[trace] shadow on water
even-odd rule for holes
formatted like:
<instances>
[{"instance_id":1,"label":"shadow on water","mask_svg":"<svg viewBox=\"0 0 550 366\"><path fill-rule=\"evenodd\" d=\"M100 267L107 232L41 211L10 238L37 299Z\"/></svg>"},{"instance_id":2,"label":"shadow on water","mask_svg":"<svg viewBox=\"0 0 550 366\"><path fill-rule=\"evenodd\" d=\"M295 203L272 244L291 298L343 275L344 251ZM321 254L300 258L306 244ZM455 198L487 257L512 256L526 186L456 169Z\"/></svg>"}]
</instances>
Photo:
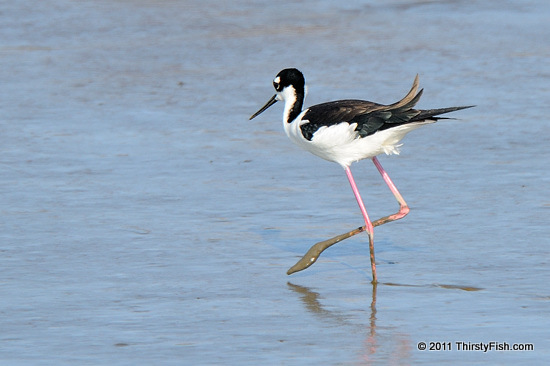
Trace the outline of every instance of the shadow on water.
<instances>
[{"instance_id":1,"label":"shadow on water","mask_svg":"<svg viewBox=\"0 0 550 366\"><path fill-rule=\"evenodd\" d=\"M468 291L480 291L485 289L471 286L454 285L446 284L435 284L423 285L403 284L391 283L387 282L389 283L381 283L381 285L391 286L410 287L436 287L446 289L450 289Z\"/></svg>"}]
</instances>

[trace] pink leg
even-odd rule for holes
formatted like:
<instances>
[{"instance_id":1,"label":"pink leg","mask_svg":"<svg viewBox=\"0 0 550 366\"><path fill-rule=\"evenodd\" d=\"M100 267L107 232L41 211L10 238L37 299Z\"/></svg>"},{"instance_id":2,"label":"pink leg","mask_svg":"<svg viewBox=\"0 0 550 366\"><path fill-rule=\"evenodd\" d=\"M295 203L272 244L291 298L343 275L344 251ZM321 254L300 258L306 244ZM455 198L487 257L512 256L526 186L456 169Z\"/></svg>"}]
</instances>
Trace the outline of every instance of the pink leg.
<instances>
[{"instance_id":1,"label":"pink leg","mask_svg":"<svg viewBox=\"0 0 550 366\"><path fill-rule=\"evenodd\" d=\"M365 208L356 186L349 167L345 167L345 170L360 208L365 220L366 225L337 236L333 238L317 243L305 254L303 258L294 265L286 274L289 274L306 269L313 264L324 250L337 243L360 233L366 230L369 236L369 242L371 262L373 277L373 282L375 285L377 281L374 257L373 232L373 227L377 226L400 219L407 215L410 210L405 201L375 156L372 160L388 186L400 205L400 210L396 213L379 219L373 222L369 219Z\"/></svg>"},{"instance_id":2,"label":"pink leg","mask_svg":"<svg viewBox=\"0 0 550 366\"><path fill-rule=\"evenodd\" d=\"M389 176L378 161L377 157L373 157L372 159L379 172L393 194L397 200L400 206L400 210L395 214L388 216L384 218L384 223L400 219L407 215L410 210L407 204L397 189L392 181Z\"/></svg>"},{"instance_id":3,"label":"pink leg","mask_svg":"<svg viewBox=\"0 0 550 366\"><path fill-rule=\"evenodd\" d=\"M362 199L358 190L350 169L349 167L345 167L345 171L356 199L365 221L366 226L366 230L369 237L369 247L372 273L373 281L371 281L375 284L377 283L376 266L375 262L374 249L374 245L373 236L374 238L373 226L370 220L366 210Z\"/></svg>"}]
</instances>

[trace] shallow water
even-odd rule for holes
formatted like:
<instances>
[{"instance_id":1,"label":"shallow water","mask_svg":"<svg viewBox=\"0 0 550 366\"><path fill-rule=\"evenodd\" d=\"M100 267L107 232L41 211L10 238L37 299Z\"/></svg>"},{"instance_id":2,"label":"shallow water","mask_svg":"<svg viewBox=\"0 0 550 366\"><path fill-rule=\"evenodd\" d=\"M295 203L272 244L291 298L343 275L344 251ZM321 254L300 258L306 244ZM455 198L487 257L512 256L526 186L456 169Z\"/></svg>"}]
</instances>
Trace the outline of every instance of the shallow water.
<instances>
[{"instance_id":1,"label":"shallow water","mask_svg":"<svg viewBox=\"0 0 550 366\"><path fill-rule=\"evenodd\" d=\"M77 2L59 0L47 2L13 2L2 4L1 42L0 157L0 360L2 364L342 364L439 364L446 363L545 364L550 357L549 221L550 205L549 139L550 55L550 5L543 1L430 2L406 1L265 3L196 1L99 1ZM477 104L476 108L455 113L456 119L417 130L405 138L401 156L379 158L412 209L406 219L379 227L374 234L380 283L375 291L371 285L367 238L362 234L329 248L312 268L288 277L285 273L313 243L361 226L361 217L342 169L294 147L282 132L280 104L251 122L247 120L273 93L271 80L281 68L295 66L305 73L309 86L307 105L338 98L363 98L389 104L406 94L416 72L425 91L419 108ZM372 164L366 160L352 167L371 217L379 218L399 208ZM533 343L534 352L457 351L457 342ZM451 342L452 351L418 351L418 342Z\"/></svg>"}]
</instances>

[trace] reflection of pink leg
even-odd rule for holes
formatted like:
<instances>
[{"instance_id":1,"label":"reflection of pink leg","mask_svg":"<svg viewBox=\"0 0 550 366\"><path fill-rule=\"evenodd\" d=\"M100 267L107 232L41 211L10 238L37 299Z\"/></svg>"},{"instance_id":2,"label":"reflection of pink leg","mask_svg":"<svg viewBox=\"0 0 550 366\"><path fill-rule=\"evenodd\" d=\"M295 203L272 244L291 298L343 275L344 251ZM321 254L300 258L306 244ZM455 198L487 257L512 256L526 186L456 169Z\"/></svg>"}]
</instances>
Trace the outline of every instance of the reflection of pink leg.
<instances>
[{"instance_id":1,"label":"reflection of pink leg","mask_svg":"<svg viewBox=\"0 0 550 366\"><path fill-rule=\"evenodd\" d=\"M397 189L392 181L389 176L378 161L377 157L373 157L372 159L379 172L386 183L397 200L400 206L400 210L395 214L385 217L384 223L400 219L407 215L410 210L407 204Z\"/></svg>"},{"instance_id":2,"label":"reflection of pink leg","mask_svg":"<svg viewBox=\"0 0 550 366\"><path fill-rule=\"evenodd\" d=\"M369 249L370 253L371 267L373 279L372 283L377 283L376 267L375 262L374 249L374 245L373 236L374 238L373 226L369 218L362 199L358 190L350 169L349 167L345 167L345 171L356 199L365 221L366 226L366 230L369 237Z\"/></svg>"}]
</instances>

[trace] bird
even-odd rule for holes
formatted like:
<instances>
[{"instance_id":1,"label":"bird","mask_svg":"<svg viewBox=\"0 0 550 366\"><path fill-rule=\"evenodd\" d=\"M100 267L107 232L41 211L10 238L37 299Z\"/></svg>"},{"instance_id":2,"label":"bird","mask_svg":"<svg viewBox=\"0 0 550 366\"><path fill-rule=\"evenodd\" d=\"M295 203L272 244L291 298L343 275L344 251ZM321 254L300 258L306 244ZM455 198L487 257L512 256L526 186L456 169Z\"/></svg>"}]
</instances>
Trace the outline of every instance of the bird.
<instances>
[{"instance_id":1,"label":"bird","mask_svg":"<svg viewBox=\"0 0 550 366\"><path fill-rule=\"evenodd\" d=\"M295 68L286 68L279 72L272 82L276 92L267 103L248 119L252 120L280 100L284 102L283 117L283 126L287 136L295 144L321 158L339 164L344 170L366 225L366 231L368 235L372 277L372 283L377 284L377 277L374 247L374 233L372 224L358 189L350 168L352 163L365 159L371 159L400 206L399 212L387 217L385 222L401 219L409 213L409 207L391 179L378 160L377 156L383 154L400 154L400 141L410 132L422 126L447 118L440 115L472 107L473 105L432 109L414 109L424 90L418 91L419 79L417 74L409 92L398 102L386 105L364 100L349 99L327 102L303 108L307 92L306 82L303 73Z\"/></svg>"}]
</instances>

